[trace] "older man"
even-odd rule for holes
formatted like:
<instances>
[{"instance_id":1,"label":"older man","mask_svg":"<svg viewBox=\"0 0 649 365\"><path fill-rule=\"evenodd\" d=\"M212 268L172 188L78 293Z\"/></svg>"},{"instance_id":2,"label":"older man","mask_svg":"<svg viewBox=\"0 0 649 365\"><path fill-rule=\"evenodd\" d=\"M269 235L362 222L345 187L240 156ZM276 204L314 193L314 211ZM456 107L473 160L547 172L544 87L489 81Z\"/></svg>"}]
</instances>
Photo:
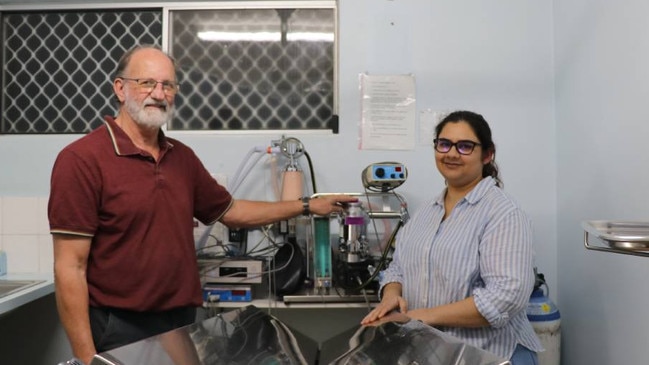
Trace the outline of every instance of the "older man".
<instances>
[{"instance_id":1,"label":"older man","mask_svg":"<svg viewBox=\"0 0 649 365\"><path fill-rule=\"evenodd\" d=\"M191 149L177 140L167 137L161 129L173 116L174 97L178 91L175 64L169 56L155 47L141 46L128 51L119 62L113 84L114 93L121 105L116 117L105 117L105 124L64 148L59 154L53 168L48 212L54 244L54 266L58 311L75 356L88 364L94 354L192 323L198 306L202 305L201 289L193 239L193 218L209 224L219 221L230 227L254 227L298 216L306 209L323 216L341 210L340 204L357 198L340 195L312 199L305 208L303 201L264 202L235 199L214 180Z\"/></svg>"}]
</instances>

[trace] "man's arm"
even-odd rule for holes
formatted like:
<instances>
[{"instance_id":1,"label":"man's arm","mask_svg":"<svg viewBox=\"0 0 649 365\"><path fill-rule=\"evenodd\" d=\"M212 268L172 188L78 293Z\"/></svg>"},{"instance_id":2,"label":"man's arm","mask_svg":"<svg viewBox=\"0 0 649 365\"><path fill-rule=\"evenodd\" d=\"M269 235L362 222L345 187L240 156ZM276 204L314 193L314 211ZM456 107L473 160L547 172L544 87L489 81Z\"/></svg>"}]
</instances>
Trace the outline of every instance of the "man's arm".
<instances>
[{"instance_id":1,"label":"man's arm","mask_svg":"<svg viewBox=\"0 0 649 365\"><path fill-rule=\"evenodd\" d=\"M239 200L235 200L229 210L225 213L221 219L222 223L229 227L244 228L257 227L291 218L302 214L303 210L303 202L299 200L291 201L267 202L261 201ZM345 195L328 195L312 199L308 203L309 211L314 214L324 216L329 214L342 212L344 203L358 201L357 197Z\"/></svg>"},{"instance_id":2,"label":"man's arm","mask_svg":"<svg viewBox=\"0 0 649 365\"><path fill-rule=\"evenodd\" d=\"M70 342L74 356L87 364L91 361L96 352L91 333L89 314L88 286L86 280L86 273L87 261L91 244L91 237L59 234L53 234L54 254L55 294L59 316Z\"/></svg>"}]
</instances>

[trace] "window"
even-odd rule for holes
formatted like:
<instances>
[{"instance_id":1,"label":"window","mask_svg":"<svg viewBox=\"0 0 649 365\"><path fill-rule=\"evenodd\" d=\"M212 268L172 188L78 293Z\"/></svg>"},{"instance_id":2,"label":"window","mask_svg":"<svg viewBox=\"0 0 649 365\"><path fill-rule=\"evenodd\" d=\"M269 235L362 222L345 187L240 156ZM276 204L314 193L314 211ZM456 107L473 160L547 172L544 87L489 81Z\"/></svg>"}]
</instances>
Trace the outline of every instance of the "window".
<instances>
[{"instance_id":1,"label":"window","mask_svg":"<svg viewBox=\"0 0 649 365\"><path fill-rule=\"evenodd\" d=\"M336 104L336 12L334 1L288 2L288 7L270 7L262 2L249 3L237 2L237 8L232 7L232 2L202 4L200 9L177 5L143 9L130 8L70 10L45 9L41 11L0 8L3 28L2 119L0 125L0 134L87 133L102 123L101 116L115 113L116 107L111 85L118 57L126 50L137 44L157 44L170 53L177 62L181 87L176 99L176 117L166 129L181 131L331 130L336 134L338 128Z\"/></svg>"},{"instance_id":2,"label":"window","mask_svg":"<svg viewBox=\"0 0 649 365\"><path fill-rule=\"evenodd\" d=\"M162 12L158 10L131 10L123 11L2 12L2 41L4 48L2 55L2 86L1 111L2 115L0 133L5 134L86 133L103 123L101 116L114 113L115 109L111 81L119 56L126 50L138 43L162 45Z\"/></svg>"},{"instance_id":3,"label":"window","mask_svg":"<svg viewBox=\"0 0 649 365\"><path fill-rule=\"evenodd\" d=\"M334 14L332 9L287 9L171 10L170 15L170 52L180 65L182 86L177 100L178 116L169 128L176 130L196 129L231 130L337 129L334 114Z\"/></svg>"}]
</instances>

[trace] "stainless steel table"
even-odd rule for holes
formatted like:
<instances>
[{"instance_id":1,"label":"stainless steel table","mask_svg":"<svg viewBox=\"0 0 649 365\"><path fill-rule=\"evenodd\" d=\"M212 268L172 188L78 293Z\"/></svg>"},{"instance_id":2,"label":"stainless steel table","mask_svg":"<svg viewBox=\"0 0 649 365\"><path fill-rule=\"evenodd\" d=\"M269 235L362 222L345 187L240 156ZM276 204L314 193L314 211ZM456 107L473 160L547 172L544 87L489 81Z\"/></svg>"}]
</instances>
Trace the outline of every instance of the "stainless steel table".
<instances>
[{"instance_id":1,"label":"stainless steel table","mask_svg":"<svg viewBox=\"0 0 649 365\"><path fill-rule=\"evenodd\" d=\"M504 365L510 363L488 352L468 345L427 325L398 314L391 316L372 326L359 326L325 341L322 345L287 326L271 315L253 306L227 311L197 323L96 355L90 365L140 365L144 364L167 365L177 365L248 364L252 365L289 364L390 364L450 365L461 364L484 365Z\"/></svg>"}]
</instances>

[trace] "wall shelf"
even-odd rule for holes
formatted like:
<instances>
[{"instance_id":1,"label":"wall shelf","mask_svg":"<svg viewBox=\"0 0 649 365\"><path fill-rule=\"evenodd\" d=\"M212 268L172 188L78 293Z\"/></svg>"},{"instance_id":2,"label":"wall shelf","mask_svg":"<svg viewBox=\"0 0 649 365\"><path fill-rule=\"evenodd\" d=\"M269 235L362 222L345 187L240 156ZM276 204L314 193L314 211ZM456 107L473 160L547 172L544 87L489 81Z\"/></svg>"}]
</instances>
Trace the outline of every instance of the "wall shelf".
<instances>
[{"instance_id":1,"label":"wall shelf","mask_svg":"<svg viewBox=\"0 0 649 365\"><path fill-rule=\"evenodd\" d=\"M649 222L629 221L585 221L581 223L584 230L584 245L586 249L607 252L639 256L649 256ZM600 244L594 244L589 241L590 236L595 236L598 240Z\"/></svg>"}]
</instances>

